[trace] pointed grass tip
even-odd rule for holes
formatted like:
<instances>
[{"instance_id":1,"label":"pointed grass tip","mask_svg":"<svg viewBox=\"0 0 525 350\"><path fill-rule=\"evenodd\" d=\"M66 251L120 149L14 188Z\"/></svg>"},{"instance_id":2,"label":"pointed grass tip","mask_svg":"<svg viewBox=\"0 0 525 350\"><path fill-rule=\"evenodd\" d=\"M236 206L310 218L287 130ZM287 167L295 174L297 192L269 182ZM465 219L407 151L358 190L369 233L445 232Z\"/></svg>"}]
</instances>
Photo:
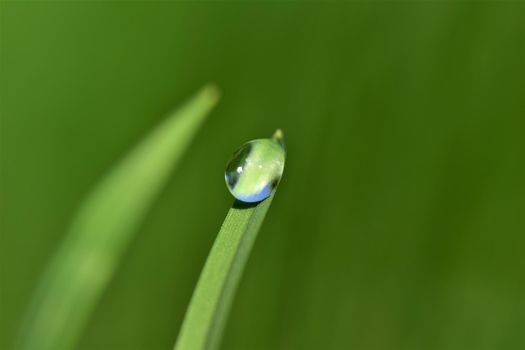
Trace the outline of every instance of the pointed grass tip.
<instances>
[{"instance_id":1,"label":"pointed grass tip","mask_svg":"<svg viewBox=\"0 0 525 350\"><path fill-rule=\"evenodd\" d=\"M272 137L273 140L277 142L286 150L285 144L284 141L284 135L282 129L278 128L274 133Z\"/></svg>"},{"instance_id":2,"label":"pointed grass tip","mask_svg":"<svg viewBox=\"0 0 525 350\"><path fill-rule=\"evenodd\" d=\"M221 94L220 90L216 84L212 83L207 83L201 90L200 94L206 98L212 105L216 104L220 98Z\"/></svg>"}]
</instances>

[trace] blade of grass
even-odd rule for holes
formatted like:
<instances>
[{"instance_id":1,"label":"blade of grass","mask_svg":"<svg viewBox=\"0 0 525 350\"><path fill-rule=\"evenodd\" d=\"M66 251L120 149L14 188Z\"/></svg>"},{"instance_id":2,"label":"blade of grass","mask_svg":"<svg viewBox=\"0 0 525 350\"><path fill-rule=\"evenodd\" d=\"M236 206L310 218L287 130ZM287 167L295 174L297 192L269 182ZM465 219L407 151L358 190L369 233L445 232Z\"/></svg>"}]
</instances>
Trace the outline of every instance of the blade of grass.
<instances>
[{"instance_id":1,"label":"blade of grass","mask_svg":"<svg viewBox=\"0 0 525 350\"><path fill-rule=\"evenodd\" d=\"M254 242L275 194L275 190L271 196L261 202L254 204L244 203L236 200L227 215L206 261L188 308L174 350L190 350L213 349L219 345L235 292ZM282 133L279 129L273 137L282 142Z\"/></svg>"},{"instance_id":2,"label":"blade of grass","mask_svg":"<svg viewBox=\"0 0 525 350\"><path fill-rule=\"evenodd\" d=\"M273 195L262 202L250 207L236 200L227 215L221 229L211 250L199 279L188 309L174 350L187 350L212 349L217 347L224 327L238 282L260 227L273 198Z\"/></svg>"},{"instance_id":3,"label":"blade of grass","mask_svg":"<svg viewBox=\"0 0 525 350\"><path fill-rule=\"evenodd\" d=\"M155 129L110 172L84 201L46 271L40 284L21 330L18 348L26 350L63 350L73 348L88 318L106 286L112 277L123 253L128 243L165 183L208 113L218 100L218 93L214 87L208 86L181 108L172 114L160 125Z\"/></svg>"}]
</instances>

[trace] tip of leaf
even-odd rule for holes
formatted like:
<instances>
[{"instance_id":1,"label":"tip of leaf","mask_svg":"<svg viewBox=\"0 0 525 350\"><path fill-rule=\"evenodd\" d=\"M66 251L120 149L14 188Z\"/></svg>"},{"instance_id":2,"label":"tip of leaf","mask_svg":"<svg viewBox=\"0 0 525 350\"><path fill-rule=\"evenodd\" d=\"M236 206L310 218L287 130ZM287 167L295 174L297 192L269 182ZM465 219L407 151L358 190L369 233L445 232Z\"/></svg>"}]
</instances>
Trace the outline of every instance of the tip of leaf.
<instances>
[{"instance_id":1,"label":"tip of leaf","mask_svg":"<svg viewBox=\"0 0 525 350\"><path fill-rule=\"evenodd\" d=\"M273 135L272 138L277 141L280 142L284 139L284 135L282 130L281 129L277 129Z\"/></svg>"},{"instance_id":2,"label":"tip of leaf","mask_svg":"<svg viewBox=\"0 0 525 350\"><path fill-rule=\"evenodd\" d=\"M286 149L284 139L284 135L282 130L281 129L277 129L274 134L273 133L272 139L278 143L284 148L282 149Z\"/></svg>"},{"instance_id":3,"label":"tip of leaf","mask_svg":"<svg viewBox=\"0 0 525 350\"><path fill-rule=\"evenodd\" d=\"M208 101L210 105L215 105L218 101L220 98L220 91L216 84L212 83L209 83L203 87L200 93L202 97Z\"/></svg>"}]
</instances>

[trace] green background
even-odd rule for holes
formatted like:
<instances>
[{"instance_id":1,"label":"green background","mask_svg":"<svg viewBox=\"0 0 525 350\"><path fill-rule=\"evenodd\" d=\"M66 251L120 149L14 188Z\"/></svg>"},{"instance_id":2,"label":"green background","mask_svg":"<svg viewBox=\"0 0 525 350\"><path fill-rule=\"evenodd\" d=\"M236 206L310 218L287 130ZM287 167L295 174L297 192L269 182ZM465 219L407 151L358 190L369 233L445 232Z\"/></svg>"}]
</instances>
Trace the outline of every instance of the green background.
<instances>
[{"instance_id":1,"label":"green background","mask_svg":"<svg viewBox=\"0 0 525 350\"><path fill-rule=\"evenodd\" d=\"M230 154L245 141L271 135L278 126L284 130L288 148L285 176L256 243L240 285L223 342L223 349L462 349L525 349L525 4L518 2L353 2L349 3L293 2L92 2L70 3L58 2L1 2L0 7L0 235L0 348L9 350L37 281L81 200L112 165L169 111L207 82L214 81L222 90L222 100L192 144L191 149L139 232L85 331L79 349L171 349L198 275L232 199L224 186L223 171Z\"/></svg>"}]
</instances>

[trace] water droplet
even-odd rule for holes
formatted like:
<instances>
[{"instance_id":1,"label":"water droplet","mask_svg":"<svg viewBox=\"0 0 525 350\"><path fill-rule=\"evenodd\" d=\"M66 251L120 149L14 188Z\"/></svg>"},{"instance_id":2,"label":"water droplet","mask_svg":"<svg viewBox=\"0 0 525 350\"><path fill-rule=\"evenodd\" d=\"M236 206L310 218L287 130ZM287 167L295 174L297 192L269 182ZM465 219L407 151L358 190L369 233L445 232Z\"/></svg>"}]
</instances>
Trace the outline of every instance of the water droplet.
<instances>
[{"instance_id":1,"label":"water droplet","mask_svg":"<svg viewBox=\"0 0 525 350\"><path fill-rule=\"evenodd\" d=\"M226 168L225 174L225 178L227 186L232 195L239 200L245 202L259 202L270 196L272 192L277 186L281 178L283 172L285 159L285 151L283 146L282 139L272 138L274 139L258 139L247 143L240 147L233 155ZM275 135L282 137L280 133Z\"/></svg>"}]
</instances>

